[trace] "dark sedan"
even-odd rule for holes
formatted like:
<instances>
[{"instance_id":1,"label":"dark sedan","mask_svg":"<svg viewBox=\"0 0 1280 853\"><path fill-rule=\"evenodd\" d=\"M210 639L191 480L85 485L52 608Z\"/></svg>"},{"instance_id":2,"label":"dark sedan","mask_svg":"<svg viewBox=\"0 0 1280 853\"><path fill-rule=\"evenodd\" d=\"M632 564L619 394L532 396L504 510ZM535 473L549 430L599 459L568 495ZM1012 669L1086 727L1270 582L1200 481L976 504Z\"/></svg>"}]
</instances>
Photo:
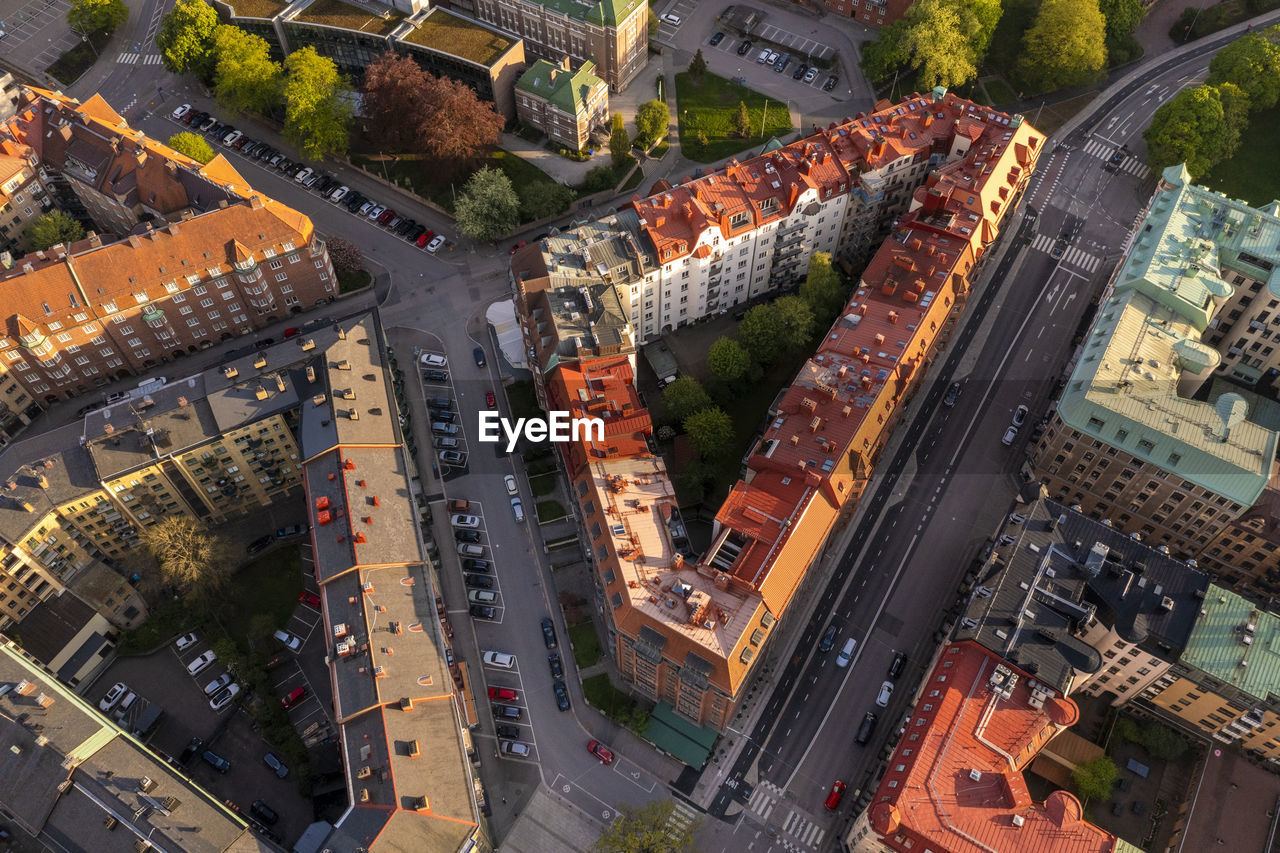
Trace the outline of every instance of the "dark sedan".
<instances>
[{"instance_id":1,"label":"dark sedan","mask_svg":"<svg viewBox=\"0 0 1280 853\"><path fill-rule=\"evenodd\" d=\"M541 622L541 627L546 648L553 649L557 647L557 638L553 622L550 617L544 617Z\"/></svg>"}]
</instances>

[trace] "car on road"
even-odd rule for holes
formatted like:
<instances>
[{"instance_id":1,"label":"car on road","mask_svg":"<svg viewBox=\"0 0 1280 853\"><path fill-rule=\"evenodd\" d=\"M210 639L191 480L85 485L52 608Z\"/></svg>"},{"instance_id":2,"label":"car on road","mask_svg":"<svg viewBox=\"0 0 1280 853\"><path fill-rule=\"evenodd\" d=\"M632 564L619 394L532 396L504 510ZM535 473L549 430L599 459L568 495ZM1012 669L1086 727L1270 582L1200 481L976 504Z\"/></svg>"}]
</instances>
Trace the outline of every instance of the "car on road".
<instances>
[{"instance_id":1,"label":"car on road","mask_svg":"<svg viewBox=\"0 0 1280 853\"><path fill-rule=\"evenodd\" d=\"M480 525L480 517L468 514L456 514L451 517L450 522L452 526L463 528L478 528Z\"/></svg>"},{"instance_id":2,"label":"car on road","mask_svg":"<svg viewBox=\"0 0 1280 853\"><path fill-rule=\"evenodd\" d=\"M481 540L481 536L478 530L470 530L460 529L454 531L455 540L459 542L472 543L479 543ZM442 451L442 453L454 453L459 456L456 451Z\"/></svg>"},{"instance_id":3,"label":"car on road","mask_svg":"<svg viewBox=\"0 0 1280 853\"><path fill-rule=\"evenodd\" d=\"M488 690L488 695L490 699L502 702L514 702L519 701L519 694L517 690L511 688L499 687L490 687Z\"/></svg>"},{"instance_id":4,"label":"car on road","mask_svg":"<svg viewBox=\"0 0 1280 853\"><path fill-rule=\"evenodd\" d=\"M521 734L519 727L505 724L495 724L495 731L497 736L510 739L519 738Z\"/></svg>"},{"instance_id":5,"label":"car on road","mask_svg":"<svg viewBox=\"0 0 1280 853\"><path fill-rule=\"evenodd\" d=\"M464 585L470 588L489 589L493 589L493 579L484 575L468 574L464 573Z\"/></svg>"},{"instance_id":6,"label":"car on road","mask_svg":"<svg viewBox=\"0 0 1280 853\"><path fill-rule=\"evenodd\" d=\"M463 570L475 572L492 572L492 565L488 560L467 558L462 560Z\"/></svg>"},{"instance_id":7,"label":"car on road","mask_svg":"<svg viewBox=\"0 0 1280 853\"><path fill-rule=\"evenodd\" d=\"M77 411L76 418L82 418L89 413L102 408L106 405L105 402L92 402L82 407Z\"/></svg>"},{"instance_id":8,"label":"car on road","mask_svg":"<svg viewBox=\"0 0 1280 853\"><path fill-rule=\"evenodd\" d=\"M1005 446L1009 446L1013 444L1018 432L1018 427L1010 425L1006 430L1002 439L1002 444Z\"/></svg>"},{"instance_id":9,"label":"car on road","mask_svg":"<svg viewBox=\"0 0 1280 853\"><path fill-rule=\"evenodd\" d=\"M614 754L605 746L597 740L593 739L587 743L587 750L605 765L611 765L614 759Z\"/></svg>"},{"instance_id":10,"label":"car on road","mask_svg":"<svg viewBox=\"0 0 1280 853\"><path fill-rule=\"evenodd\" d=\"M199 640L195 633L188 633L179 637L175 642L175 646L178 651L182 651L192 646Z\"/></svg>"},{"instance_id":11,"label":"car on road","mask_svg":"<svg viewBox=\"0 0 1280 853\"><path fill-rule=\"evenodd\" d=\"M527 241L518 241L510 247L509 254L513 255L521 248L527 245Z\"/></svg>"},{"instance_id":12,"label":"car on road","mask_svg":"<svg viewBox=\"0 0 1280 853\"><path fill-rule=\"evenodd\" d=\"M498 594L493 591L473 589L468 592L468 599L471 603L489 606L496 605L498 598Z\"/></svg>"},{"instance_id":13,"label":"car on road","mask_svg":"<svg viewBox=\"0 0 1280 853\"><path fill-rule=\"evenodd\" d=\"M482 347L475 347L473 350L473 357L475 362L478 367L484 367L486 364L486 358L485 353Z\"/></svg>"},{"instance_id":14,"label":"car on road","mask_svg":"<svg viewBox=\"0 0 1280 853\"><path fill-rule=\"evenodd\" d=\"M878 719L877 715L873 712L867 712L862 721L855 737L855 742L860 745L866 745L869 741L875 729Z\"/></svg>"},{"instance_id":15,"label":"car on road","mask_svg":"<svg viewBox=\"0 0 1280 853\"><path fill-rule=\"evenodd\" d=\"M836 780L824 803L825 809L829 811L835 811L839 804L846 787L844 781Z\"/></svg>"},{"instance_id":16,"label":"car on road","mask_svg":"<svg viewBox=\"0 0 1280 853\"><path fill-rule=\"evenodd\" d=\"M250 813L261 822L268 825L274 825L278 820L278 814L269 806L260 799L253 801L250 807ZM279 766L284 769L284 773L279 773L280 778L284 778L287 774L287 768L282 764ZM267 757L274 758L269 753Z\"/></svg>"},{"instance_id":17,"label":"car on road","mask_svg":"<svg viewBox=\"0 0 1280 853\"><path fill-rule=\"evenodd\" d=\"M557 639L553 621L550 617L544 617L541 621L541 627L544 643L547 649L555 649L557 646Z\"/></svg>"},{"instance_id":18,"label":"car on road","mask_svg":"<svg viewBox=\"0 0 1280 853\"><path fill-rule=\"evenodd\" d=\"M943 399L943 404L947 407L953 407L961 391L961 383L957 381L950 386Z\"/></svg>"},{"instance_id":19,"label":"car on road","mask_svg":"<svg viewBox=\"0 0 1280 853\"><path fill-rule=\"evenodd\" d=\"M830 651L833 647L839 631L839 626L832 624L827 628L822 637L819 644L819 651L825 653Z\"/></svg>"},{"instance_id":20,"label":"car on road","mask_svg":"<svg viewBox=\"0 0 1280 853\"><path fill-rule=\"evenodd\" d=\"M887 707L894 689L893 681L885 680L881 686L876 699L876 705L879 707Z\"/></svg>"},{"instance_id":21,"label":"car on road","mask_svg":"<svg viewBox=\"0 0 1280 853\"><path fill-rule=\"evenodd\" d=\"M753 47L753 43L748 40L744 40L737 50L737 56L745 56Z\"/></svg>"},{"instance_id":22,"label":"car on road","mask_svg":"<svg viewBox=\"0 0 1280 853\"><path fill-rule=\"evenodd\" d=\"M556 699L558 710L562 712L570 710L571 705L566 685L564 681L560 680L553 681L553 689Z\"/></svg>"},{"instance_id":23,"label":"car on road","mask_svg":"<svg viewBox=\"0 0 1280 853\"><path fill-rule=\"evenodd\" d=\"M202 759L213 767L221 774L225 774L229 771L231 766L228 761L210 750L205 750L202 755Z\"/></svg>"},{"instance_id":24,"label":"car on road","mask_svg":"<svg viewBox=\"0 0 1280 853\"><path fill-rule=\"evenodd\" d=\"M502 704L494 704L490 706L492 714L496 720L510 720L517 721L521 719L523 714L522 709L518 706Z\"/></svg>"},{"instance_id":25,"label":"car on road","mask_svg":"<svg viewBox=\"0 0 1280 853\"><path fill-rule=\"evenodd\" d=\"M838 77L833 75L828 77L822 86L823 91L829 92L834 89L838 81Z\"/></svg>"},{"instance_id":26,"label":"car on road","mask_svg":"<svg viewBox=\"0 0 1280 853\"><path fill-rule=\"evenodd\" d=\"M518 489L516 480L514 475L509 474L504 476L504 484L509 495L514 495L518 494Z\"/></svg>"},{"instance_id":27,"label":"car on road","mask_svg":"<svg viewBox=\"0 0 1280 853\"><path fill-rule=\"evenodd\" d=\"M177 119L181 119L190 112L191 108L190 104L183 104L175 109L172 114L172 118Z\"/></svg>"},{"instance_id":28,"label":"car on road","mask_svg":"<svg viewBox=\"0 0 1280 853\"><path fill-rule=\"evenodd\" d=\"M99 707L102 712L109 712L128 690L127 685L123 682L117 682L110 688L99 703Z\"/></svg>"},{"instance_id":29,"label":"car on road","mask_svg":"<svg viewBox=\"0 0 1280 853\"><path fill-rule=\"evenodd\" d=\"M214 662L217 658L215 653L210 650L203 653L191 661L187 666L187 670L190 675L194 676L198 674Z\"/></svg>"},{"instance_id":30,"label":"car on road","mask_svg":"<svg viewBox=\"0 0 1280 853\"><path fill-rule=\"evenodd\" d=\"M483 663L486 665L509 669L513 668L516 662L516 657L512 654L496 651L485 651L482 656Z\"/></svg>"},{"instance_id":31,"label":"car on road","mask_svg":"<svg viewBox=\"0 0 1280 853\"><path fill-rule=\"evenodd\" d=\"M1012 419L1012 425L1016 427L1021 427L1025 421L1029 410L1027 406L1023 405L1019 405L1015 410Z\"/></svg>"},{"instance_id":32,"label":"car on road","mask_svg":"<svg viewBox=\"0 0 1280 853\"><path fill-rule=\"evenodd\" d=\"M812 83L816 77L818 71L816 67L810 67L803 77L803 82L808 83Z\"/></svg>"},{"instance_id":33,"label":"car on road","mask_svg":"<svg viewBox=\"0 0 1280 853\"><path fill-rule=\"evenodd\" d=\"M239 685L235 683L231 683L212 698L209 703L211 709L215 711L220 711L226 707L239 693L240 689Z\"/></svg>"},{"instance_id":34,"label":"car on road","mask_svg":"<svg viewBox=\"0 0 1280 853\"><path fill-rule=\"evenodd\" d=\"M850 637L846 642L840 653L837 655L836 663L838 667L846 667L850 662L857 645L856 639Z\"/></svg>"},{"instance_id":35,"label":"car on road","mask_svg":"<svg viewBox=\"0 0 1280 853\"><path fill-rule=\"evenodd\" d=\"M553 653L548 656L548 662L553 679L558 679L562 678L564 674L561 657L558 653Z\"/></svg>"},{"instance_id":36,"label":"car on road","mask_svg":"<svg viewBox=\"0 0 1280 853\"><path fill-rule=\"evenodd\" d=\"M276 539L283 539L301 535L307 533L307 525L295 524L277 529L276 534Z\"/></svg>"},{"instance_id":37,"label":"car on road","mask_svg":"<svg viewBox=\"0 0 1280 853\"><path fill-rule=\"evenodd\" d=\"M531 750L529 745L520 741L500 740L502 753L508 755L528 758L531 754Z\"/></svg>"},{"instance_id":38,"label":"car on road","mask_svg":"<svg viewBox=\"0 0 1280 853\"><path fill-rule=\"evenodd\" d=\"M427 244L426 249L428 252L433 254L437 252L440 247L444 244L445 240L444 235L437 235Z\"/></svg>"},{"instance_id":39,"label":"car on road","mask_svg":"<svg viewBox=\"0 0 1280 853\"><path fill-rule=\"evenodd\" d=\"M496 608L491 606L475 605L469 605L469 612L472 617L489 620L496 620L497 614Z\"/></svg>"},{"instance_id":40,"label":"car on road","mask_svg":"<svg viewBox=\"0 0 1280 853\"><path fill-rule=\"evenodd\" d=\"M212 696L231 683L232 677L230 672L225 672L204 686L204 694L207 696Z\"/></svg>"},{"instance_id":41,"label":"car on road","mask_svg":"<svg viewBox=\"0 0 1280 853\"><path fill-rule=\"evenodd\" d=\"M716 32L710 39L709 44L712 46L716 46L724 40L725 34L722 32Z\"/></svg>"},{"instance_id":42,"label":"car on road","mask_svg":"<svg viewBox=\"0 0 1280 853\"><path fill-rule=\"evenodd\" d=\"M297 652L300 649L302 642L300 638L290 633L283 630L278 630L274 632L273 637L291 651Z\"/></svg>"},{"instance_id":43,"label":"car on road","mask_svg":"<svg viewBox=\"0 0 1280 853\"><path fill-rule=\"evenodd\" d=\"M295 688L281 700L283 709L287 710L291 709L304 700L308 692L306 686L300 686Z\"/></svg>"},{"instance_id":44,"label":"car on road","mask_svg":"<svg viewBox=\"0 0 1280 853\"><path fill-rule=\"evenodd\" d=\"M888 679L895 680L902 674L907 658L905 653L898 652L895 656L887 672Z\"/></svg>"},{"instance_id":45,"label":"car on road","mask_svg":"<svg viewBox=\"0 0 1280 853\"><path fill-rule=\"evenodd\" d=\"M321 600L319 595L309 591L305 590L299 594L298 600L302 603L319 610L321 604Z\"/></svg>"},{"instance_id":46,"label":"car on road","mask_svg":"<svg viewBox=\"0 0 1280 853\"><path fill-rule=\"evenodd\" d=\"M487 408L496 408L496 396L493 391L487 389L485 392L485 400Z\"/></svg>"}]
</instances>

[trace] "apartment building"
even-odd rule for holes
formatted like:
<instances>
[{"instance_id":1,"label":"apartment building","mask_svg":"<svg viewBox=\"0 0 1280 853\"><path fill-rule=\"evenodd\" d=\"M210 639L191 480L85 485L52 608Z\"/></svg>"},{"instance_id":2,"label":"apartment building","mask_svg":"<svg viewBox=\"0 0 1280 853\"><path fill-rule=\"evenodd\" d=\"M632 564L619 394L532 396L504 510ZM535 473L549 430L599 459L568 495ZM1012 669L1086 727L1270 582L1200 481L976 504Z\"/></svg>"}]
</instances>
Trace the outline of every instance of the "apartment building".
<instances>
[{"instance_id":1,"label":"apartment building","mask_svg":"<svg viewBox=\"0 0 1280 853\"><path fill-rule=\"evenodd\" d=\"M574 67L590 59L597 69L594 73L606 82L612 91L622 91L646 65L648 44L648 5L642 0L516 0L471 0L461 3L454 1L449 6L460 8L484 22L521 38L531 56L560 65L566 61Z\"/></svg>"},{"instance_id":2,"label":"apartment building","mask_svg":"<svg viewBox=\"0 0 1280 853\"><path fill-rule=\"evenodd\" d=\"M32 153L8 139L0 138L0 252L9 256L0 255L0 269L11 268L13 254L21 252L24 247L26 230L33 221L48 211L52 203L38 177L39 162Z\"/></svg>"},{"instance_id":3,"label":"apartment building","mask_svg":"<svg viewBox=\"0 0 1280 853\"><path fill-rule=\"evenodd\" d=\"M594 74L595 64L588 59L575 71L539 59L519 78L515 88L516 111L519 119L546 134L553 141L577 151L585 150L592 133L597 130L607 134L610 129L608 85Z\"/></svg>"},{"instance_id":4,"label":"apartment building","mask_svg":"<svg viewBox=\"0 0 1280 853\"><path fill-rule=\"evenodd\" d=\"M1015 118L970 119L969 105L937 90L931 98L916 97L876 120L860 119L694 181L656 186L653 194L601 222L587 224L516 253L512 269L531 364L543 406L606 418L606 441L579 446L565 458L596 570L599 600L609 615L609 642L618 666L639 691L703 726L720 727L730 718L759 654L840 517L850 515L901 412L945 340L1004 214L1016 203L1040 152L1043 136ZM760 442L747 455L747 473L717 513L711 548L701 557L689 552L666 472L649 443L651 424L633 389L634 336L676 319L681 305L692 320L719 308L708 276L736 275L739 253L744 283L757 251L771 255L764 274L803 275L809 250L838 247L855 151L874 150L888 125L910 140L905 115L925 110L955 117L936 133L941 157L963 136L964 158L936 169L870 263L843 313L782 397ZM606 334L597 334L593 320L607 315Z\"/></svg>"},{"instance_id":5,"label":"apartment building","mask_svg":"<svg viewBox=\"0 0 1280 853\"><path fill-rule=\"evenodd\" d=\"M1280 479L1274 466L1272 475L1259 498L1238 516L1228 521L1197 555L1200 565L1225 586L1250 589L1262 597L1280 595Z\"/></svg>"},{"instance_id":6,"label":"apartment building","mask_svg":"<svg viewBox=\"0 0 1280 853\"><path fill-rule=\"evenodd\" d=\"M845 16L869 27L882 27L900 20L915 0L819 0L823 8L828 12Z\"/></svg>"},{"instance_id":7,"label":"apartment building","mask_svg":"<svg viewBox=\"0 0 1280 853\"><path fill-rule=\"evenodd\" d=\"M1039 853L1111 853L1138 850L1088 821L1082 803L1070 792L1058 789L1038 803L1029 792L1023 772L1051 741L1080 718L1076 703L976 642L956 642L943 647L903 727L902 735L868 807L856 819L843 841L844 849L861 853L932 851L936 853L979 853L983 851L1035 850Z\"/></svg>"},{"instance_id":8,"label":"apartment building","mask_svg":"<svg viewBox=\"0 0 1280 853\"><path fill-rule=\"evenodd\" d=\"M1234 201L1194 186L1183 167L1170 167L1165 172L1145 215L1109 285L1046 432L1031 454L1033 467L1053 498L1080 506L1086 514L1111 520L1118 528L1184 558L1197 556L1261 497L1272 475L1279 433L1250 419L1244 396L1228 391L1207 402L1191 396L1225 359L1209 342L1219 339L1214 324L1224 308L1251 299L1224 277L1223 257L1264 259L1248 252L1261 240L1275 242L1280 232L1250 225Z\"/></svg>"},{"instance_id":9,"label":"apartment building","mask_svg":"<svg viewBox=\"0 0 1280 853\"><path fill-rule=\"evenodd\" d=\"M0 273L0 283L5 289L5 334L0 339L0 359L7 373L34 402L47 405L257 328L337 295L336 278L325 247L306 216L254 191L221 155L203 166L135 131L97 95L82 104L59 94L28 88L19 114L0 127L0 133L37 159L42 173L56 170L97 223L126 237L92 233L86 239L24 256L16 268Z\"/></svg>"}]
</instances>

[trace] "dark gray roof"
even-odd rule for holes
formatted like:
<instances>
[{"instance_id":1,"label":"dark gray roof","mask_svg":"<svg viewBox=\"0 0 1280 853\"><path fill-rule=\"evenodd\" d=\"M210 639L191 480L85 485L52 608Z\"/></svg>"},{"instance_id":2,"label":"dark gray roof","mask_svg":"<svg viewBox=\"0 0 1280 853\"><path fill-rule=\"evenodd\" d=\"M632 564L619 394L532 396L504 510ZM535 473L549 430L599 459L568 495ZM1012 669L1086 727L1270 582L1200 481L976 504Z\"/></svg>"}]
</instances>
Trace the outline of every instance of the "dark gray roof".
<instances>
[{"instance_id":1,"label":"dark gray roof","mask_svg":"<svg viewBox=\"0 0 1280 853\"><path fill-rule=\"evenodd\" d=\"M1017 510L1026 520L1008 519L992 552L980 571L972 597L955 633L956 640L971 639L1002 655L1040 680L1067 692L1079 673L1096 673L1103 663L1099 652L1074 634L1092 618L1114 628L1121 637L1172 660L1185 645L1209 582L1207 575L1109 527L1047 499Z\"/></svg>"},{"instance_id":2,"label":"dark gray roof","mask_svg":"<svg viewBox=\"0 0 1280 853\"><path fill-rule=\"evenodd\" d=\"M39 603L12 631L21 638L23 648L45 665L49 665L88 623L96 612L72 593L65 592Z\"/></svg>"}]
</instances>

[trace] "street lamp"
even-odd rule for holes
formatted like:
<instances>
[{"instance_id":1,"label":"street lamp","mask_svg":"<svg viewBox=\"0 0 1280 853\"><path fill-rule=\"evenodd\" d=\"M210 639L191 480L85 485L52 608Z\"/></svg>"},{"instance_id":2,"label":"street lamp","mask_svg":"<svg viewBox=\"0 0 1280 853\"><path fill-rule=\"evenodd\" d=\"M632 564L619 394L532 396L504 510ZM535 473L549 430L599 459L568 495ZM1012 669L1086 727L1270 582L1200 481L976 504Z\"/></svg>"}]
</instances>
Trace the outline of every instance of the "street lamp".
<instances>
[{"instance_id":1,"label":"street lamp","mask_svg":"<svg viewBox=\"0 0 1280 853\"><path fill-rule=\"evenodd\" d=\"M88 43L95 56L95 59L99 58L98 51L89 36L80 30L75 30L73 27L73 32L79 34L83 43Z\"/></svg>"}]
</instances>

